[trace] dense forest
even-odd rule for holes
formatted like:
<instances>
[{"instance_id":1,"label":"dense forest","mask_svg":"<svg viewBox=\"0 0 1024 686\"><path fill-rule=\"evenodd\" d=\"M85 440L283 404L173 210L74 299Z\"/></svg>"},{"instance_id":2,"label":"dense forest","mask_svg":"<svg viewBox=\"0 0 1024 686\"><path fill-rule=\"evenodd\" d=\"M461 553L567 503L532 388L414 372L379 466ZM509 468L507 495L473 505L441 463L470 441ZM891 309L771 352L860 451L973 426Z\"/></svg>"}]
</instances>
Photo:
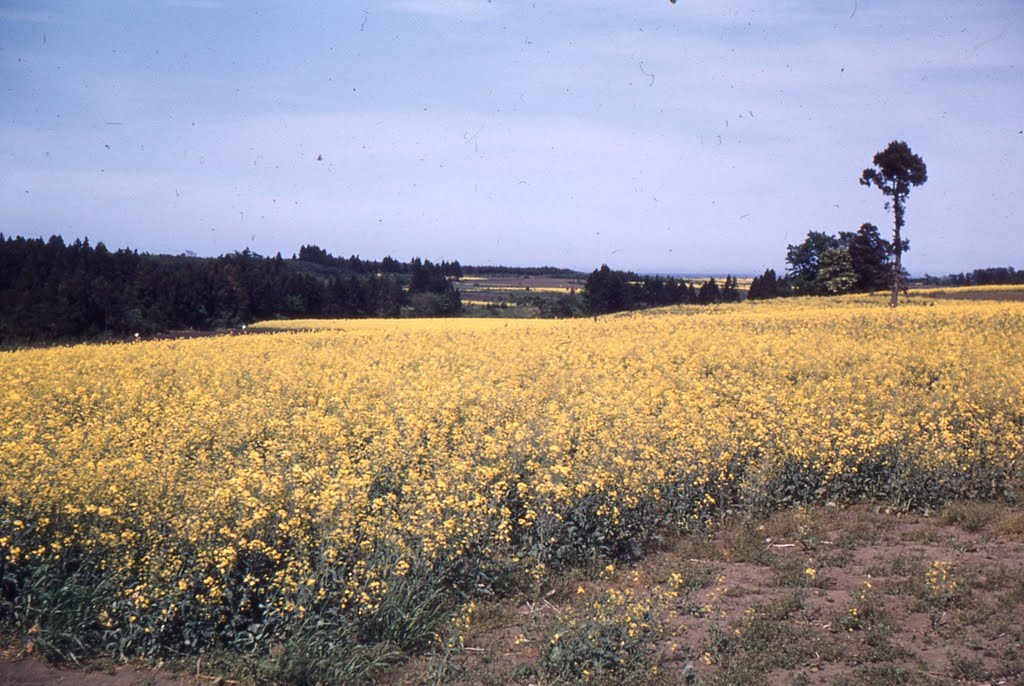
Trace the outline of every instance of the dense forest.
<instances>
[{"instance_id":1,"label":"dense forest","mask_svg":"<svg viewBox=\"0 0 1024 686\"><path fill-rule=\"evenodd\" d=\"M205 330L235 327L257 320L276 318L447 316L461 311L461 298L448 277L459 273L458 262L434 264L417 258L405 263L389 258L377 262L335 257L315 246L305 246L293 259L260 256L247 250L215 258L157 256L126 250L109 251L101 242L93 246L86 240L67 244L58 235L47 240L0 236L0 343L16 343L141 335L176 330Z\"/></svg>"}]
</instances>

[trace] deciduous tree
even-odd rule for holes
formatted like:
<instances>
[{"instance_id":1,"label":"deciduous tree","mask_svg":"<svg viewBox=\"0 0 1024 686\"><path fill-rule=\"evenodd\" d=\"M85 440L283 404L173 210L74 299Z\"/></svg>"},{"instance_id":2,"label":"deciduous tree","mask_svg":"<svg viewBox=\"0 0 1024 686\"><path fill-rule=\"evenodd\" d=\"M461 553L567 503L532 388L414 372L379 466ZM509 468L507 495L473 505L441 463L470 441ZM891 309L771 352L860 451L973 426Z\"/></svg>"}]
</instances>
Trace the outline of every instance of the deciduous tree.
<instances>
[{"instance_id":1,"label":"deciduous tree","mask_svg":"<svg viewBox=\"0 0 1024 686\"><path fill-rule=\"evenodd\" d=\"M797 293L805 295L820 295L827 292L818 277L823 255L828 251L843 248L841 241L833 235L818 231L809 231L806 240L800 244L787 246L787 254L786 261L790 266L788 275Z\"/></svg>"}]
</instances>

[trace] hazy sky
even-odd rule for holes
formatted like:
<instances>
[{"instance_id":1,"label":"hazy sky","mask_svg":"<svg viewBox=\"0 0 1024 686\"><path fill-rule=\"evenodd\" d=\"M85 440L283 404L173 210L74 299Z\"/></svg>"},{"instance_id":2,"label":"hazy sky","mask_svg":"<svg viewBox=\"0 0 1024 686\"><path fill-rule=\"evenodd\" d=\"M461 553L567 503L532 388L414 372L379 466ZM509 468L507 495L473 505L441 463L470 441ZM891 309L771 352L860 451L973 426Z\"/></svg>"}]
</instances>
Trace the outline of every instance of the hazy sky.
<instances>
[{"instance_id":1,"label":"hazy sky","mask_svg":"<svg viewBox=\"0 0 1024 686\"><path fill-rule=\"evenodd\" d=\"M81 237L150 252L214 255L244 249L289 256L307 242L345 256L456 259L466 264L555 265L591 269L599 265L663 272L755 272L784 268L785 248L813 230L853 230L867 220L892 233L880 192L857 184L861 171L892 139L904 140L928 163L929 181L908 198L906 266L914 274L940 274L986 266L1024 266L1024 4L1019 0L773 0L602 0L371 0L311 3L216 0L156 0L61 2L0 0L0 230L8 235Z\"/></svg>"}]
</instances>

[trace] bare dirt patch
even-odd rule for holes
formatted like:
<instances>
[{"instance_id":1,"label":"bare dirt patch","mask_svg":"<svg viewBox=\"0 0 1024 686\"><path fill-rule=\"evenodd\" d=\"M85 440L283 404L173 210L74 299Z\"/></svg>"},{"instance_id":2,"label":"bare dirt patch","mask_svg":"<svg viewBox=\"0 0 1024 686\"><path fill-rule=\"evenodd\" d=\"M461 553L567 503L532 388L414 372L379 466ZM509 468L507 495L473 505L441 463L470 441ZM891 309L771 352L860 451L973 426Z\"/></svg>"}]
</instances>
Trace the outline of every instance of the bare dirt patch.
<instances>
[{"instance_id":1,"label":"bare dirt patch","mask_svg":"<svg viewBox=\"0 0 1024 686\"><path fill-rule=\"evenodd\" d=\"M55 686L59 685L74 686L196 686L203 684L226 683L214 678L201 679L194 676L168 673L140 667L121 666L104 669L94 668L85 669L58 668L31 656L0 662L0 686Z\"/></svg>"}]
</instances>

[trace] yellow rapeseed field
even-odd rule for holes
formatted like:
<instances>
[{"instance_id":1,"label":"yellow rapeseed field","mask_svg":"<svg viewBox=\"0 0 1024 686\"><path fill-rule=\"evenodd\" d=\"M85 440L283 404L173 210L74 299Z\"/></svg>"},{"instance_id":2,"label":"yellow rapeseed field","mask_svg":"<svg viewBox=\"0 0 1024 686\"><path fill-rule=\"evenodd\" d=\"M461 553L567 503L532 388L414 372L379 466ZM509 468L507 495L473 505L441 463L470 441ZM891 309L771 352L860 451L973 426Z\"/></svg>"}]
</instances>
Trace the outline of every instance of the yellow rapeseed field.
<instances>
[{"instance_id":1,"label":"yellow rapeseed field","mask_svg":"<svg viewBox=\"0 0 1024 686\"><path fill-rule=\"evenodd\" d=\"M187 649L218 642L258 651L310 615L347 617L365 636L389 620L382 610L413 579L426 580L465 595L491 592L508 575L538 578L562 564L635 555L659 526L698 527L728 508L875 497L902 507L929 506L951 496L993 493L1017 473L1024 437L1024 304L914 299L892 311L879 298L861 297L686 308L572 321L458 320L287 322L252 328L312 329L216 338L0 352L0 570L11 611L26 613L22 591L46 570L69 570L85 563L111 585L94 618L125 654Z\"/></svg>"}]
</instances>

